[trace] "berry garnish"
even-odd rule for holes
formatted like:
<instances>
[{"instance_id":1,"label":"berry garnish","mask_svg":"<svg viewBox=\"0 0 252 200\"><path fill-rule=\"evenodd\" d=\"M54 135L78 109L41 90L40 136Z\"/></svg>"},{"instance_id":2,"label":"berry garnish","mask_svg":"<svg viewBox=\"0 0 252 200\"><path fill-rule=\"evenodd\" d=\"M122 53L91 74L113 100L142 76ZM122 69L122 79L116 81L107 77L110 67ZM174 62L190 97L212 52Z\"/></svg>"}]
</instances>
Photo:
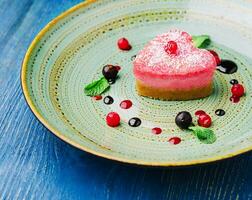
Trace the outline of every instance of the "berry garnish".
<instances>
[{"instance_id":1,"label":"berry garnish","mask_svg":"<svg viewBox=\"0 0 252 200\"><path fill-rule=\"evenodd\" d=\"M212 50L208 50L214 57L218 66L219 65L221 64L221 60L219 56L216 52Z\"/></svg>"},{"instance_id":2,"label":"berry garnish","mask_svg":"<svg viewBox=\"0 0 252 200\"><path fill-rule=\"evenodd\" d=\"M120 71L121 69L121 67L120 66L116 66L114 67L118 70L116 71Z\"/></svg>"},{"instance_id":3,"label":"berry garnish","mask_svg":"<svg viewBox=\"0 0 252 200\"><path fill-rule=\"evenodd\" d=\"M110 112L106 117L106 122L108 126L113 127L117 127L120 123L120 116L115 112Z\"/></svg>"},{"instance_id":4,"label":"berry garnish","mask_svg":"<svg viewBox=\"0 0 252 200\"><path fill-rule=\"evenodd\" d=\"M173 137L168 140L170 144L176 145L180 143L181 141L182 140L178 137Z\"/></svg>"},{"instance_id":5,"label":"berry garnish","mask_svg":"<svg viewBox=\"0 0 252 200\"><path fill-rule=\"evenodd\" d=\"M211 117L207 114L203 114L199 116L198 121L198 125L204 127L208 128L209 127L210 127L212 122Z\"/></svg>"},{"instance_id":6,"label":"berry garnish","mask_svg":"<svg viewBox=\"0 0 252 200\"><path fill-rule=\"evenodd\" d=\"M152 129L152 133L157 135L162 133L162 129L157 127L156 127Z\"/></svg>"},{"instance_id":7,"label":"berry garnish","mask_svg":"<svg viewBox=\"0 0 252 200\"><path fill-rule=\"evenodd\" d=\"M238 80L234 79L232 79L231 81L230 79L230 84L234 85L239 83Z\"/></svg>"},{"instance_id":8,"label":"berry garnish","mask_svg":"<svg viewBox=\"0 0 252 200\"><path fill-rule=\"evenodd\" d=\"M195 116L199 117L200 115L205 114L206 114L206 112L202 110L199 110L195 112Z\"/></svg>"},{"instance_id":9,"label":"berry garnish","mask_svg":"<svg viewBox=\"0 0 252 200\"><path fill-rule=\"evenodd\" d=\"M231 89L232 95L238 97L240 97L244 95L244 87L240 84L234 84Z\"/></svg>"},{"instance_id":10,"label":"berry garnish","mask_svg":"<svg viewBox=\"0 0 252 200\"><path fill-rule=\"evenodd\" d=\"M165 51L169 54L176 54L177 52L178 47L176 42L174 41L169 41L164 48Z\"/></svg>"},{"instance_id":11,"label":"berry garnish","mask_svg":"<svg viewBox=\"0 0 252 200\"><path fill-rule=\"evenodd\" d=\"M120 107L123 109L128 109L132 106L132 102L129 100L125 100L120 103Z\"/></svg>"},{"instance_id":12,"label":"berry garnish","mask_svg":"<svg viewBox=\"0 0 252 200\"><path fill-rule=\"evenodd\" d=\"M105 65L103 68L102 73L105 78L109 81L112 81L116 79L118 72L118 68L117 66L109 65Z\"/></svg>"},{"instance_id":13,"label":"berry garnish","mask_svg":"<svg viewBox=\"0 0 252 200\"><path fill-rule=\"evenodd\" d=\"M183 129L187 129L192 123L192 117L190 113L186 111L181 111L183 112L178 113L175 119L175 124L176 122L177 126Z\"/></svg>"},{"instance_id":14,"label":"berry garnish","mask_svg":"<svg viewBox=\"0 0 252 200\"><path fill-rule=\"evenodd\" d=\"M95 100L101 100L102 98L102 96L100 95L95 96L91 97Z\"/></svg>"},{"instance_id":15,"label":"berry garnish","mask_svg":"<svg viewBox=\"0 0 252 200\"><path fill-rule=\"evenodd\" d=\"M124 50L129 50L133 47L129 44L129 42L126 38L122 38L118 40L117 44L119 48L119 49Z\"/></svg>"},{"instance_id":16,"label":"berry garnish","mask_svg":"<svg viewBox=\"0 0 252 200\"><path fill-rule=\"evenodd\" d=\"M234 103L238 103L240 101L240 97L234 95L230 97L230 101Z\"/></svg>"}]
</instances>

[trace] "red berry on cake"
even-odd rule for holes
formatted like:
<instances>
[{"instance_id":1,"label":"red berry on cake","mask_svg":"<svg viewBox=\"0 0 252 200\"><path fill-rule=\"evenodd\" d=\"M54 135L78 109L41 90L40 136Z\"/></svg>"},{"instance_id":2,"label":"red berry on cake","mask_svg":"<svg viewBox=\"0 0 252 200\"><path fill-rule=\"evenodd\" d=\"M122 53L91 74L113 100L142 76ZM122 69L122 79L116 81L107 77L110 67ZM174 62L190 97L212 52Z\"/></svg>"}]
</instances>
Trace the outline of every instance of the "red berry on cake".
<instances>
[{"instance_id":1,"label":"red berry on cake","mask_svg":"<svg viewBox=\"0 0 252 200\"><path fill-rule=\"evenodd\" d=\"M176 42L174 41L169 41L167 44L167 46L166 44L164 48L165 50L168 54L176 54L177 52L178 47Z\"/></svg>"}]
</instances>

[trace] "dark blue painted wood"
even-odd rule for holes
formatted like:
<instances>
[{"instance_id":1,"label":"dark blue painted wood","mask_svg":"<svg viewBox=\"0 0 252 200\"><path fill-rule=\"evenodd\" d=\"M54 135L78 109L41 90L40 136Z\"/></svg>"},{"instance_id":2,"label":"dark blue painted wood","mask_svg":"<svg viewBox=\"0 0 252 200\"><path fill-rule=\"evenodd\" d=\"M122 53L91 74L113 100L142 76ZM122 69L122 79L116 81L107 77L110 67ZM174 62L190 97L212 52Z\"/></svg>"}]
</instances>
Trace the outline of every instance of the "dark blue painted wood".
<instances>
[{"instance_id":1,"label":"dark blue painted wood","mask_svg":"<svg viewBox=\"0 0 252 200\"><path fill-rule=\"evenodd\" d=\"M126 199L162 200L169 199L252 199L252 152L229 160L203 166L175 169L153 169L126 165L96 157L80 151L61 141L43 127L35 118L27 106L21 92L19 76L22 60L26 50L34 37L44 25L61 12L79 2L79 0L11 0L0 0L0 112L0 200L19 199Z\"/></svg>"}]
</instances>

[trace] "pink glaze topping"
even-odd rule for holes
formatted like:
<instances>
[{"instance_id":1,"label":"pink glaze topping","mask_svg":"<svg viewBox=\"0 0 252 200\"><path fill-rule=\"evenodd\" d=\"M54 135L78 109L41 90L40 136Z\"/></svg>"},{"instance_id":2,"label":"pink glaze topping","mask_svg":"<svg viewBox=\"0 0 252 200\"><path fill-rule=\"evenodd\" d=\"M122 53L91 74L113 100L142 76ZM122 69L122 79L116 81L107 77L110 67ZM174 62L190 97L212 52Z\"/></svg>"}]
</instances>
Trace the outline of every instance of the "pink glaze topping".
<instances>
[{"instance_id":1,"label":"pink glaze topping","mask_svg":"<svg viewBox=\"0 0 252 200\"><path fill-rule=\"evenodd\" d=\"M199 49L193 46L192 37L188 33L178 30L170 30L169 32L159 35L145 46L143 50L141 50L134 61L134 66L133 71L136 79L149 86L161 88L187 89L194 87L200 87L205 86L211 83L216 67L216 62L214 56L208 51L203 49ZM170 54L165 51L165 47L169 41L176 41L178 48L176 54Z\"/></svg>"}]
</instances>

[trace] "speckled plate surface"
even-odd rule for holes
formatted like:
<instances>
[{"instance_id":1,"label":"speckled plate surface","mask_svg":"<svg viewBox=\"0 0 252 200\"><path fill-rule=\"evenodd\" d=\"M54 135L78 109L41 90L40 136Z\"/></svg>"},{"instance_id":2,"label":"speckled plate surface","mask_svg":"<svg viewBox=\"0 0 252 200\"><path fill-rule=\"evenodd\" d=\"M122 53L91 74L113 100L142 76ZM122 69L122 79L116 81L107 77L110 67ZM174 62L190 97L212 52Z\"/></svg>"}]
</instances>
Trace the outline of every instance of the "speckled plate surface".
<instances>
[{"instance_id":1,"label":"speckled plate surface","mask_svg":"<svg viewBox=\"0 0 252 200\"><path fill-rule=\"evenodd\" d=\"M80 149L106 158L134 164L158 166L177 166L190 165L214 161L237 155L252 149L252 99L250 91L252 91L252 2L247 0L154 0L101 0L99 1L87 1L74 7L52 21L40 32L31 45L24 59L21 76L24 94L29 105L34 113L43 124L56 135L65 141ZM216 72L214 83L214 92L210 97L192 101L160 101L141 97L136 94L134 78L132 72L132 57L150 40L160 33L164 32L171 28L180 28L192 34L207 34L211 36L213 41L212 47L224 58L233 60L238 64L239 68L237 73L230 75L223 74ZM201 143L191 134L176 127L174 119L178 111L187 110L192 113L201 108L206 111L212 116L213 122L212 128L217 136L217 141L213 144L209 145ZM122 67L119 80L102 96L109 95L116 99L113 104L108 106L101 101L95 101L91 98L84 95L84 86L101 76L101 69L106 64L118 64ZM228 82L234 78L240 81L246 88L247 93L238 104L234 104L229 101L231 86ZM105 115L112 110L121 114L122 122L118 128L109 128L105 122ZM124 36L128 38L134 48L128 52L119 51L116 45L117 39ZM131 99L134 105L130 110L122 110L119 106L120 100ZM135 128L128 126L128 120L132 117L139 117L142 121L142 126ZM179 145L171 145L167 140L175 136L181 137L182 141ZM155 135L150 132L153 127L160 127L164 131L159 135ZM214 112L219 108L226 110L226 115L221 117L216 116Z\"/></svg>"}]
</instances>

